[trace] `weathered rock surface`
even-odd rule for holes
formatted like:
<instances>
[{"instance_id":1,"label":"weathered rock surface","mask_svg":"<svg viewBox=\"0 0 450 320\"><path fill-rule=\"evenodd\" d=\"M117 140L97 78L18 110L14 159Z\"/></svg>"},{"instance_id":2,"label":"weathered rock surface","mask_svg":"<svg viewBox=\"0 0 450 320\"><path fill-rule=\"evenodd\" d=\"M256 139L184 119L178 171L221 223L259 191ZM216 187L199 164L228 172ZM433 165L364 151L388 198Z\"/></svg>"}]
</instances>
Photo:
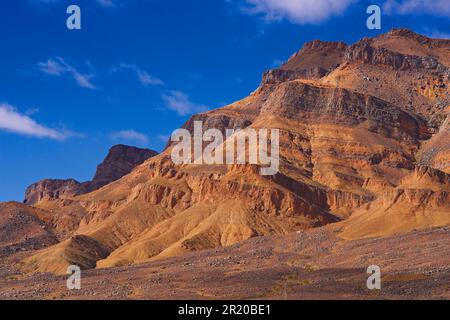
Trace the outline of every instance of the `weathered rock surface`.
<instances>
[{"instance_id":1,"label":"weathered rock surface","mask_svg":"<svg viewBox=\"0 0 450 320\"><path fill-rule=\"evenodd\" d=\"M119 179L133 170L136 166L141 164L146 160L158 154L156 151L123 145L115 145L109 150L108 154L102 163L98 165L95 175L92 181L81 183L73 179L62 180L46 179L31 185L26 189L24 204L34 205L43 200L49 200L66 199L96 190L110 183Z\"/></svg>"},{"instance_id":2,"label":"weathered rock surface","mask_svg":"<svg viewBox=\"0 0 450 320\"><path fill-rule=\"evenodd\" d=\"M309 43L280 68L266 73L259 88L247 98L222 108L193 116L183 127L192 130L194 120L203 121L204 129L251 129L272 128L280 130L280 170L275 176L260 176L259 165L175 165L170 156L173 145L169 144L164 152L148 159L133 169L131 165L113 167L109 160L100 166L94 190L71 192L78 187L73 181L57 184L41 194L39 188L32 188L27 201L50 213L46 220L54 229L61 241L58 245L46 248L25 260L27 270L62 272L80 256L80 266L103 268L145 262L205 249L229 246L253 237L287 233L337 223L341 227L340 238L357 239L377 236L382 237L450 224L448 164L448 128L450 41L430 39L403 29L398 29L372 39L364 39L352 45L316 41ZM110 157L119 159L121 164L130 162L125 150L119 150ZM73 235L86 237L73 240ZM99 189L107 181L112 182Z\"/></svg>"},{"instance_id":3,"label":"weathered rock surface","mask_svg":"<svg viewBox=\"0 0 450 320\"><path fill-rule=\"evenodd\" d=\"M10 202L8 203L0 203L0 257L6 256L17 252L29 250L36 250L57 243L57 237L53 234L53 230L42 220L38 217L45 215L45 211L35 208L29 207L19 203Z\"/></svg>"},{"instance_id":4,"label":"weathered rock surface","mask_svg":"<svg viewBox=\"0 0 450 320\"><path fill-rule=\"evenodd\" d=\"M148 159L157 155L157 152L149 149L143 149L135 147L123 145L116 145L111 148L108 154L102 163L98 165L94 178L90 183L82 188L81 193L87 193L91 191L96 190L110 183L119 179L132 171L137 166L141 164Z\"/></svg>"}]
</instances>

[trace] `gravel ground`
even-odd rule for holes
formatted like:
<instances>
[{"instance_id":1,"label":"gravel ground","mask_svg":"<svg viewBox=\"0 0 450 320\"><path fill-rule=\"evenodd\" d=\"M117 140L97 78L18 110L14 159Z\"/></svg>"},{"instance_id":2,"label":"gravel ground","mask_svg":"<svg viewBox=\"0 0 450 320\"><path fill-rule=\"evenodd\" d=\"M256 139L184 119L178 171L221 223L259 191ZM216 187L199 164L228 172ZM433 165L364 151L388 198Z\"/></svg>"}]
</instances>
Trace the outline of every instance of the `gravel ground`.
<instances>
[{"instance_id":1,"label":"gravel ground","mask_svg":"<svg viewBox=\"0 0 450 320\"><path fill-rule=\"evenodd\" d=\"M345 241L336 236L338 229L330 226L308 231L304 231L284 236L254 238L230 247L203 251L135 266L117 268L82 271L82 290L67 290L66 285L67 276L58 276L47 274L26 275L17 270L18 262L28 253L22 253L2 260L0 268L0 299L216 299L450 299L450 229L442 228L420 231L393 237ZM366 270L369 265L379 265L382 273L382 290L368 290L366 284L368 276Z\"/></svg>"}]
</instances>

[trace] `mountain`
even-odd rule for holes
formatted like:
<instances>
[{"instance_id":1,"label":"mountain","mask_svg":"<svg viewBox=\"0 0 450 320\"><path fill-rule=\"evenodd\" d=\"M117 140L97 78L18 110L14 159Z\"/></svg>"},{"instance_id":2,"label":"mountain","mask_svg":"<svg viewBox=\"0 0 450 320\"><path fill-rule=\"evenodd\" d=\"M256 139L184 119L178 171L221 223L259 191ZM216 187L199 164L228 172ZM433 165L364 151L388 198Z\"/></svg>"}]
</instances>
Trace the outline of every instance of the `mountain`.
<instances>
[{"instance_id":1,"label":"mountain","mask_svg":"<svg viewBox=\"0 0 450 320\"><path fill-rule=\"evenodd\" d=\"M24 204L35 205L44 200L56 200L83 194L96 190L110 183L119 179L133 170L138 165L142 163L146 160L158 154L156 151L123 145L114 145L109 151L102 163L98 165L95 175L92 181L81 183L73 179L59 180L46 179L33 184L26 189Z\"/></svg>"},{"instance_id":2,"label":"mountain","mask_svg":"<svg viewBox=\"0 0 450 320\"><path fill-rule=\"evenodd\" d=\"M28 190L26 203L47 211L60 243L32 253L23 260L25 270L64 273L68 265L77 264L85 268L105 268L151 261L205 249L229 246L257 236L279 235L336 224L340 239L352 240L373 237L386 237L450 224L449 134L450 94L450 40L431 39L404 29L396 29L374 38L365 38L351 45L340 42L314 41L306 44L281 67L265 73L259 87L249 96L228 106L192 116L183 128L193 132L196 121L202 121L204 129L213 128L222 131L239 128L245 130L271 128L280 130L280 157L279 172L272 176L261 176L257 164L214 165L190 164L176 165L170 157L175 144L171 142L161 154L149 158L124 175L99 174L102 188L82 189L72 180L38 188Z\"/></svg>"},{"instance_id":3,"label":"mountain","mask_svg":"<svg viewBox=\"0 0 450 320\"><path fill-rule=\"evenodd\" d=\"M54 229L55 234L61 239L64 239L76 231L85 213L83 205L76 201L70 199L80 195L91 192L119 179L130 172L137 166L141 164L146 160L157 155L156 151L123 145L116 145L111 147L106 157L98 166L93 180L81 183L73 179L58 180L52 179L46 179L33 184L26 189L24 204L30 206L36 207L44 210L45 214L36 215L42 220ZM25 205L15 204L16 207L20 207L27 210Z\"/></svg>"},{"instance_id":4,"label":"mountain","mask_svg":"<svg viewBox=\"0 0 450 320\"><path fill-rule=\"evenodd\" d=\"M50 227L42 220L38 218L46 213L42 210L16 203L0 203L0 256L6 256L19 251L33 250L40 249L47 246L58 243L57 237L53 233Z\"/></svg>"}]
</instances>

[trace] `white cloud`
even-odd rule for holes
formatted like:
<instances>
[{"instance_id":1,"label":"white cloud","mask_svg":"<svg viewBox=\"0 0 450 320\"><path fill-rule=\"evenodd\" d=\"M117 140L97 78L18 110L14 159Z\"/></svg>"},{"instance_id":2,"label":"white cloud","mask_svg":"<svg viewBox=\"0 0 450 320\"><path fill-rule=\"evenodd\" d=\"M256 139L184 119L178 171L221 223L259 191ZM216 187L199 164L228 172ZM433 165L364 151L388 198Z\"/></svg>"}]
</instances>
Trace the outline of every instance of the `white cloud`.
<instances>
[{"instance_id":1,"label":"white cloud","mask_svg":"<svg viewBox=\"0 0 450 320\"><path fill-rule=\"evenodd\" d=\"M148 140L148 136L142 133L138 132L134 130L121 130L123 131L118 131L111 134L111 137L116 140L123 140L130 141L145 145L148 144L149 138Z\"/></svg>"},{"instance_id":2,"label":"white cloud","mask_svg":"<svg viewBox=\"0 0 450 320\"><path fill-rule=\"evenodd\" d=\"M49 128L45 126L38 123L27 115L19 113L14 107L6 103L0 103L0 130L2 130L28 136L42 138L48 138L56 140L63 140L69 137L71 134L67 132L64 132Z\"/></svg>"},{"instance_id":3,"label":"white cloud","mask_svg":"<svg viewBox=\"0 0 450 320\"><path fill-rule=\"evenodd\" d=\"M67 73L71 75L76 82L80 87L91 89L96 89L95 85L92 84L91 79L94 75L82 74L75 68L69 64L61 57L56 57L55 59L51 58L44 62L38 63L39 69L44 73L54 76L60 76Z\"/></svg>"},{"instance_id":4,"label":"white cloud","mask_svg":"<svg viewBox=\"0 0 450 320\"><path fill-rule=\"evenodd\" d=\"M111 0L96 0L97 3L103 7L112 8L117 6L117 3L115 1Z\"/></svg>"},{"instance_id":5,"label":"white cloud","mask_svg":"<svg viewBox=\"0 0 450 320\"><path fill-rule=\"evenodd\" d=\"M392 13L404 15L405 14L421 14L425 13L443 16L450 16L450 0L386 0L383 6L385 13Z\"/></svg>"},{"instance_id":6,"label":"white cloud","mask_svg":"<svg viewBox=\"0 0 450 320\"><path fill-rule=\"evenodd\" d=\"M341 14L356 0L282 0L245 0L246 4L243 8L243 12L249 14L261 14L269 21L286 19L294 23L301 24L316 24L324 21L333 16Z\"/></svg>"},{"instance_id":7,"label":"white cloud","mask_svg":"<svg viewBox=\"0 0 450 320\"><path fill-rule=\"evenodd\" d=\"M197 104L191 101L188 96L184 93L180 91L170 91L169 93L161 95L163 99L167 108L178 113L181 117L182 116L188 115L193 113L206 111L208 109L205 105Z\"/></svg>"},{"instance_id":8,"label":"white cloud","mask_svg":"<svg viewBox=\"0 0 450 320\"><path fill-rule=\"evenodd\" d=\"M136 76L138 80L141 84L145 86L152 85L163 85L164 83L162 80L149 74L144 70L137 66L133 64L129 64L123 63L113 67L110 71L114 73L121 71L122 70L129 70L136 74Z\"/></svg>"}]
</instances>

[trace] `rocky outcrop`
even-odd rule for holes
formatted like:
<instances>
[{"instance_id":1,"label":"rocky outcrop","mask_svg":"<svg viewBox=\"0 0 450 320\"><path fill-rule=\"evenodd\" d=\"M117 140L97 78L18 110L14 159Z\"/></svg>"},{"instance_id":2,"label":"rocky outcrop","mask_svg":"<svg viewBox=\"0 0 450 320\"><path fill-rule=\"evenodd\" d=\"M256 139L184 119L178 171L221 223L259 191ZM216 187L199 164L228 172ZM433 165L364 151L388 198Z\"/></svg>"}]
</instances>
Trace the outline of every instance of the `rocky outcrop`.
<instances>
[{"instance_id":1,"label":"rocky outcrop","mask_svg":"<svg viewBox=\"0 0 450 320\"><path fill-rule=\"evenodd\" d=\"M446 120L442 124L437 133L428 141L424 145L421 149L417 156L419 164L423 166L428 166L436 168L445 172L450 173L450 115L447 115ZM450 110L450 105L447 109Z\"/></svg>"},{"instance_id":2,"label":"rocky outcrop","mask_svg":"<svg viewBox=\"0 0 450 320\"><path fill-rule=\"evenodd\" d=\"M372 202L356 211L347 221L343 222L343 228L341 236L349 239L391 235L408 232L416 229L438 227L450 224L450 175L439 170L428 167L422 166L416 168L408 175L401 180L399 186L395 188L387 188Z\"/></svg>"},{"instance_id":3,"label":"rocky outcrop","mask_svg":"<svg viewBox=\"0 0 450 320\"><path fill-rule=\"evenodd\" d=\"M342 63L345 52L348 46L342 42L326 42L318 40L315 40L310 42L305 43L302 49L291 57L287 62L280 67L281 70L290 71L305 72L310 79L316 79L320 78L320 74L310 71L315 70L320 70L324 73L328 73L338 67Z\"/></svg>"},{"instance_id":4,"label":"rocky outcrop","mask_svg":"<svg viewBox=\"0 0 450 320\"><path fill-rule=\"evenodd\" d=\"M116 145L111 148L103 162L98 166L94 177L92 181L84 185L80 191L82 193L86 193L100 188L110 183L119 179L133 170L137 166L141 164L148 159L157 155L157 152L149 149L143 149L135 147L123 145Z\"/></svg>"},{"instance_id":5,"label":"rocky outcrop","mask_svg":"<svg viewBox=\"0 0 450 320\"><path fill-rule=\"evenodd\" d=\"M379 38L386 38L384 39L393 38L407 38L412 39L416 41L422 45L428 46L432 48L437 47L445 47L450 45L450 39L432 39L414 32L408 29L404 28L394 28L388 32L379 36Z\"/></svg>"},{"instance_id":6,"label":"rocky outcrop","mask_svg":"<svg viewBox=\"0 0 450 320\"><path fill-rule=\"evenodd\" d=\"M231 245L256 236L280 234L337 223L343 227L342 238L355 238L389 235L418 229L450 224L449 191L448 175L437 169L446 167L448 145L445 107L450 105L446 83L448 52L445 42L423 39L403 30L372 39L363 39L353 45L315 41L311 42L279 68L266 73L260 87L248 97L225 107L192 116L183 127L193 132L195 121L202 121L203 130L214 128L223 131L230 129L278 129L280 134L279 172L273 176L260 176L260 164L175 164L171 159L172 143L156 158L149 153L134 162L133 152L119 148L112 151L98 171L93 181L86 184L72 182L45 184L30 189L27 203L47 199L45 205L53 211L52 226L65 231L63 241L57 246L47 248L27 261L33 270L59 272L79 258L81 264L87 267L108 267L159 259L192 251ZM103 185L102 190L87 192ZM86 238L72 238L75 234Z\"/></svg>"},{"instance_id":7,"label":"rocky outcrop","mask_svg":"<svg viewBox=\"0 0 450 320\"><path fill-rule=\"evenodd\" d=\"M122 145L116 145L111 148L103 162L97 168L96 173L92 181L81 183L73 179L62 180L46 179L33 184L26 189L24 204L33 205L43 200L49 200L66 199L96 190L110 183L119 179L130 172L137 166L141 164L146 160L158 154L156 151L128 146Z\"/></svg>"},{"instance_id":8,"label":"rocky outcrop","mask_svg":"<svg viewBox=\"0 0 450 320\"><path fill-rule=\"evenodd\" d=\"M52 260L51 257L54 251L41 251L30 258L26 259L27 264L26 269L37 271L43 271L63 274L67 272L67 267L70 265L78 265L82 270L95 268L96 264L96 261L106 257L110 253L109 249L91 238L83 235L76 235L54 246L59 250L64 252L64 260L60 259ZM48 261L48 264L42 264L42 261Z\"/></svg>"}]
</instances>

